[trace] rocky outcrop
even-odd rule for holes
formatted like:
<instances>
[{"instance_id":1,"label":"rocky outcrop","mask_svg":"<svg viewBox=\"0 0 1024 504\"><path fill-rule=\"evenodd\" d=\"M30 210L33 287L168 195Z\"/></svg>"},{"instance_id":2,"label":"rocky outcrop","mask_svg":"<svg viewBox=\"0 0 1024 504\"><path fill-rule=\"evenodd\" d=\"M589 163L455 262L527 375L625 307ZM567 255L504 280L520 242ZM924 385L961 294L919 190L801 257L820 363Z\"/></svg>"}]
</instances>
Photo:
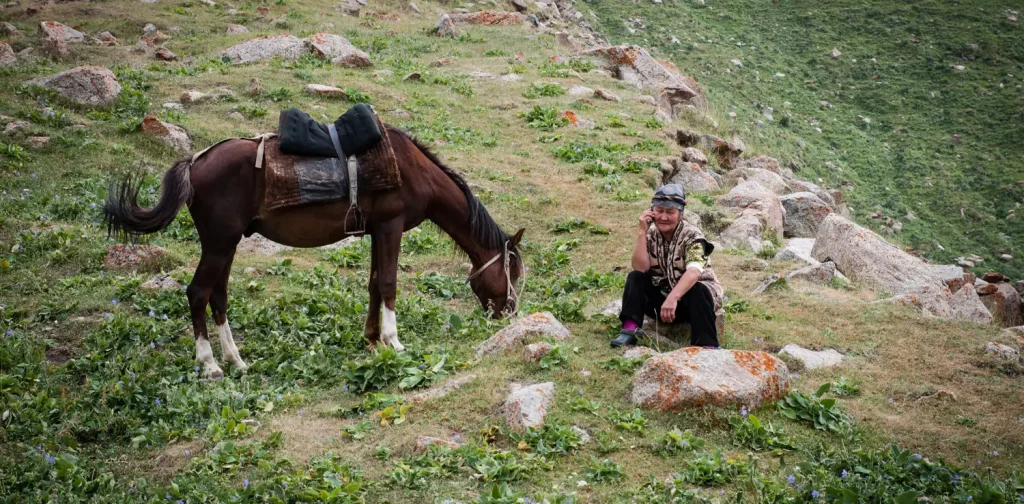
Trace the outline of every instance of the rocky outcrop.
<instances>
[{"instance_id":1,"label":"rocky outcrop","mask_svg":"<svg viewBox=\"0 0 1024 504\"><path fill-rule=\"evenodd\" d=\"M804 368L809 370L814 369L830 367L841 364L844 358L843 354L834 349L829 349L818 351L807 349L795 344L788 344L779 351L779 355L785 355L797 360L803 364Z\"/></svg>"},{"instance_id":2,"label":"rocky outcrop","mask_svg":"<svg viewBox=\"0 0 1024 504\"><path fill-rule=\"evenodd\" d=\"M235 64L244 64L262 61L277 57L283 60L290 61L296 60L308 51L306 42L291 35L275 35L251 39L226 49L223 54Z\"/></svg>"},{"instance_id":3,"label":"rocky outcrop","mask_svg":"<svg viewBox=\"0 0 1024 504\"><path fill-rule=\"evenodd\" d=\"M314 55L322 59L329 60L333 64L348 67L369 67L374 66L369 55L357 48L342 36L321 32L308 37L307 42Z\"/></svg>"},{"instance_id":4,"label":"rocky outcrop","mask_svg":"<svg viewBox=\"0 0 1024 504\"><path fill-rule=\"evenodd\" d=\"M789 393L789 372L785 364L777 358L764 352L689 347L650 357L635 375L630 396L633 403L647 409L672 410L710 405L727 406L741 405L754 407L780 399Z\"/></svg>"},{"instance_id":5,"label":"rocky outcrop","mask_svg":"<svg viewBox=\"0 0 1024 504\"><path fill-rule=\"evenodd\" d=\"M706 98L703 91L694 79L685 75L672 63L654 58L647 50L641 47L629 45L620 46L601 46L584 50L583 54L601 57L607 62L609 70L616 78L643 89L647 89L657 93L656 107L660 117L665 120L676 119L686 108L699 108L705 106Z\"/></svg>"},{"instance_id":6,"label":"rocky outcrop","mask_svg":"<svg viewBox=\"0 0 1024 504\"><path fill-rule=\"evenodd\" d=\"M754 181L759 183L770 190L777 195L789 192L790 188L786 180L781 176L774 172L768 170L757 168L738 168L729 173L732 176L741 177L746 181Z\"/></svg>"},{"instance_id":7,"label":"rocky outcrop","mask_svg":"<svg viewBox=\"0 0 1024 504\"><path fill-rule=\"evenodd\" d=\"M498 11L474 11L476 12L458 13L451 13L447 14L454 24L484 25L489 26L502 26L521 25L528 19L527 15L518 12Z\"/></svg>"},{"instance_id":8,"label":"rocky outcrop","mask_svg":"<svg viewBox=\"0 0 1024 504\"><path fill-rule=\"evenodd\" d=\"M192 143L187 133L182 127L169 123L160 120L153 115L149 115L144 118L141 127L143 134L157 137L170 146L182 153L188 153L192 151Z\"/></svg>"},{"instance_id":9,"label":"rocky outcrop","mask_svg":"<svg viewBox=\"0 0 1024 504\"><path fill-rule=\"evenodd\" d=\"M745 169L749 168L767 170L778 174L787 180L792 179L793 175L792 171L787 168L782 167L778 160L769 156L759 155L736 162L736 169Z\"/></svg>"},{"instance_id":10,"label":"rocky outcrop","mask_svg":"<svg viewBox=\"0 0 1024 504\"><path fill-rule=\"evenodd\" d=\"M42 77L30 80L27 84L41 86L55 91L63 98L80 105L89 106L103 106L112 104L120 93L121 87L113 73L105 67L93 66L83 66L64 71L54 75Z\"/></svg>"},{"instance_id":11,"label":"rocky outcrop","mask_svg":"<svg viewBox=\"0 0 1024 504\"><path fill-rule=\"evenodd\" d=\"M523 431L531 427L539 427L543 424L549 408L553 402L555 388L553 382L546 382L537 384L522 386L518 384L512 384L510 392L501 407L501 411L507 425L514 430Z\"/></svg>"},{"instance_id":12,"label":"rocky outcrop","mask_svg":"<svg viewBox=\"0 0 1024 504\"><path fill-rule=\"evenodd\" d=\"M796 237L811 238L816 236L821 223L832 211L830 207L813 193L809 192L800 192L781 196L779 199L785 211L784 226L784 237Z\"/></svg>"},{"instance_id":13,"label":"rocky outcrop","mask_svg":"<svg viewBox=\"0 0 1024 504\"><path fill-rule=\"evenodd\" d=\"M549 312L541 312L528 315L501 330L476 346L476 353L478 357L497 353L519 345L524 345L545 337L557 341L565 340L571 336L569 330Z\"/></svg>"},{"instance_id":14,"label":"rocky outcrop","mask_svg":"<svg viewBox=\"0 0 1024 504\"><path fill-rule=\"evenodd\" d=\"M61 23L52 21L45 21L40 23L39 34L43 37L44 41L58 42L63 43L80 43L85 41L85 35L81 32Z\"/></svg>"},{"instance_id":15,"label":"rocky outcrop","mask_svg":"<svg viewBox=\"0 0 1024 504\"><path fill-rule=\"evenodd\" d=\"M993 318L993 323L1005 327L1014 327L1024 324L1024 306L1020 295L1008 282L1003 281L996 283L988 283L980 286L976 289L982 303L987 307Z\"/></svg>"},{"instance_id":16,"label":"rocky outcrop","mask_svg":"<svg viewBox=\"0 0 1024 504\"><path fill-rule=\"evenodd\" d=\"M757 251L762 247L762 241L766 240L765 232L769 230L778 237L783 236L784 210L779 200L774 193L756 181L746 181L734 187L726 194L718 198L717 204L740 215L719 235L724 246L731 248L747 248Z\"/></svg>"},{"instance_id":17,"label":"rocky outcrop","mask_svg":"<svg viewBox=\"0 0 1024 504\"><path fill-rule=\"evenodd\" d=\"M988 342L984 349L986 354L991 355L1000 359L1008 361L1015 362L1020 360L1020 355L1019 351L1009 345L993 342Z\"/></svg>"}]
</instances>

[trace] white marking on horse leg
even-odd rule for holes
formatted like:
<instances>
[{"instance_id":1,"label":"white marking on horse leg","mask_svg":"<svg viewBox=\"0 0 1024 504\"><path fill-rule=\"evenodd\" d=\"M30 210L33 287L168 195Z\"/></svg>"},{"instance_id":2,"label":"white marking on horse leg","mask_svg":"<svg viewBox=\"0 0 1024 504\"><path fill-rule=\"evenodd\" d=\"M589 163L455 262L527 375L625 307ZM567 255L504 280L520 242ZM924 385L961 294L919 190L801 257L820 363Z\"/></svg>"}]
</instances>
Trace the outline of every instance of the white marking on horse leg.
<instances>
[{"instance_id":1,"label":"white marking on horse leg","mask_svg":"<svg viewBox=\"0 0 1024 504\"><path fill-rule=\"evenodd\" d=\"M398 352L404 351L404 347L400 342L398 338L397 329L396 315L394 311L385 306L384 305L383 310L381 337L384 343L390 345Z\"/></svg>"},{"instance_id":2,"label":"white marking on horse leg","mask_svg":"<svg viewBox=\"0 0 1024 504\"><path fill-rule=\"evenodd\" d=\"M198 337L196 340L196 360L203 366L202 377L208 379L215 379L223 377L223 372L215 360L212 351L209 340L205 337Z\"/></svg>"},{"instance_id":3,"label":"white marking on horse leg","mask_svg":"<svg viewBox=\"0 0 1024 504\"><path fill-rule=\"evenodd\" d=\"M217 325L222 352L223 359L227 362L242 370L247 369L247 365L241 358L234 341L228 321L226 318L224 324Z\"/></svg>"}]
</instances>

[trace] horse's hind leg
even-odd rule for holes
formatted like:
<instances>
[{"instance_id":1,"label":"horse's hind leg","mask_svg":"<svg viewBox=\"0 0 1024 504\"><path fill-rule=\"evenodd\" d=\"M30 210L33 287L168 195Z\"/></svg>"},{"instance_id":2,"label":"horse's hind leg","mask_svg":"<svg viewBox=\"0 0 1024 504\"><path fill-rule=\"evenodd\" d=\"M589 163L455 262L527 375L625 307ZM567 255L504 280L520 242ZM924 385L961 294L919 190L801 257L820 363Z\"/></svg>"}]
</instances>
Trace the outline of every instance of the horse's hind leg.
<instances>
[{"instance_id":1,"label":"horse's hind leg","mask_svg":"<svg viewBox=\"0 0 1024 504\"><path fill-rule=\"evenodd\" d=\"M245 370L248 366L242 359L235 344L227 318L228 296L228 284L235 250L233 248L213 289L210 301L210 306L213 313L219 336L223 360L241 370Z\"/></svg>"},{"instance_id":2,"label":"horse's hind leg","mask_svg":"<svg viewBox=\"0 0 1024 504\"><path fill-rule=\"evenodd\" d=\"M223 377L223 372L214 359L208 336L206 320L206 309L221 273L231 261L231 256L209 252L205 248L192 280L186 289L196 341L196 360L203 366L202 377L210 379L214 379Z\"/></svg>"}]
</instances>

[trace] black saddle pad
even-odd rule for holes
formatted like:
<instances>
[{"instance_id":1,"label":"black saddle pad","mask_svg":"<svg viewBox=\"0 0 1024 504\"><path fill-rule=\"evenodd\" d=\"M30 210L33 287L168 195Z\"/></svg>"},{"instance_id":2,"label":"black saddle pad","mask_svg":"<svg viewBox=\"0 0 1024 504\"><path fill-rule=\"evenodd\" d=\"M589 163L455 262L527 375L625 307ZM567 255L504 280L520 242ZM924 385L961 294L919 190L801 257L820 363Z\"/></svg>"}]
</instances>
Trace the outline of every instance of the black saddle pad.
<instances>
[{"instance_id":1,"label":"black saddle pad","mask_svg":"<svg viewBox=\"0 0 1024 504\"><path fill-rule=\"evenodd\" d=\"M337 153L330 136L327 125L313 120L307 113L295 108L290 108L281 111L279 119L279 146L283 152L296 155L327 157L337 157ZM367 104L361 103L352 107L334 122L342 149L346 156L361 154L381 141L383 136L372 108Z\"/></svg>"}]
</instances>

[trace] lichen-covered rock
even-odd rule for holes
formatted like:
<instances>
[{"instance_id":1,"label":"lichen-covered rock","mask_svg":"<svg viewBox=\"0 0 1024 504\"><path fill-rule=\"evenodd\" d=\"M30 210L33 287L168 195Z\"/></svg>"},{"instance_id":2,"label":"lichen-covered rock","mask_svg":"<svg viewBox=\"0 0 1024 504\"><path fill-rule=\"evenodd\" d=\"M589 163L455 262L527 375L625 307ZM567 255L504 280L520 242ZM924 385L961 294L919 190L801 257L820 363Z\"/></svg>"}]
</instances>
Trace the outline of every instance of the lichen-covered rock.
<instances>
[{"instance_id":1,"label":"lichen-covered rock","mask_svg":"<svg viewBox=\"0 0 1024 504\"><path fill-rule=\"evenodd\" d=\"M781 261L801 261L813 265L821 263L815 259L811 255L815 242L815 238L791 238L785 242L781 250L776 255L774 259Z\"/></svg>"},{"instance_id":2,"label":"lichen-covered rock","mask_svg":"<svg viewBox=\"0 0 1024 504\"><path fill-rule=\"evenodd\" d=\"M691 137L688 139L683 131L677 131L677 141L685 147L693 145L697 143L706 151L713 153L717 157L720 167L726 170L730 170L736 167L740 163L739 159L745 149L743 142L739 140L731 141L731 142L716 136L708 134L695 138ZM691 142L689 145L683 145L684 140ZM756 165L751 167L760 167Z\"/></svg>"},{"instance_id":3,"label":"lichen-covered rock","mask_svg":"<svg viewBox=\"0 0 1024 504\"><path fill-rule=\"evenodd\" d=\"M549 408L553 402L555 388L553 382L546 382L537 384L522 386L518 384L512 384L511 391L506 398L501 408L502 413L508 426L517 431L523 431L530 427L539 427L543 424Z\"/></svg>"},{"instance_id":4,"label":"lichen-covered rock","mask_svg":"<svg viewBox=\"0 0 1024 504\"><path fill-rule=\"evenodd\" d=\"M762 219L759 212L755 210L745 210L724 229L719 233L719 241L725 247L731 249L748 249L757 252L764 246L763 235L766 228L764 219Z\"/></svg>"},{"instance_id":5,"label":"lichen-covered rock","mask_svg":"<svg viewBox=\"0 0 1024 504\"><path fill-rule=\"evenodd\" d=\"M690 97L684 100L694 104L706 101L703 91L693 78L686 76L672 63L654 58L648 51L638 46L622 45L620 46L600 46L585 50L583 54L603 57L607 62L610 70L616 78L656 92L670 102L679 96L664 96L666 92L672 93L679 89L681 93Z\"/></svg>"},{"instance_id":6,"label":"lichen-covered rock","mask_svg":"<svg viewBox=\"0 0 1024 504\"><path fill-rule=\"evenodd\" d=\"M985 347L985 354L992 355L1000 359L1010 361L1019 361L1020 355L1018 351L1012 347L1004 344L993 342L988 342Z\"/></svg>"},{"instance_id":7,"label":"lichen-covered rock","mask_svg":"<svg viewBox=\"0 0 1024 504\"><path fill-rule=\"evenodd\" d=\"M716 178L704 167L696 163L684 161L678 158L671 158L668 163L662 164L662 184L674 183L682 185L686 191L705 192L711 192L720 189L720 185Z\"/></svg>"},{"instance_id":8,"label":"lichen-covered rock","mask_svg":"<svg viewBox=\"0 0 1024 504\"><path fill-rule=\"evenodd\" d=\"M17 64L18 60L10 45L3 41L0 41L0 67L7 66L12 66Z\"/></svg>"},{"instance_id":9,"label":"lichen-covered rock","mask_svg":"<svg viewBox=\"0 0 1024 504\"><path fill-rule=\"evenodd\" d=\"M442 14L434 28L434 34L443 37L456 38L458 34L455 28L455 23L449 14Z\"/></svg>"},{"instance_id":10,"label":"lichen-covered rock","mask_svg":"<svg viewBox=\"0 0 1024 504\"><path fill-rule=\"evenodd\" d=\"M267 60L276 57L288 61L293 61L299 58L308 51L305 41L291 35L275 35L251 39L226 49L223 54L229 58L233 64L243 64Z\"/></svg>"},{"instance_id":11,"label":"lichen-covered rock","mask_svg":"<svg viewBox=\"0 0 1024 504\"><path fill-rule=\"evenodd\" d=\"M524 358L530 362L537 362L546 355L552 351L552 344L545 342L539 342L525 345L524 350Z\"/></svg>"},{"instance_id":12,"label":"lichen-covered rock","mask_svg":"<svg viewBox=\"0 0 1024 504\"><path fill-rule=\"evenodd\" d=\"M626 359L635 360L641 359L660 354L657 351L648 347L642 346L634 346L628 348L623 352L622 357Z\"/></svg>"},{"instance_id":13,"label":"lichen-covered rock","mask_svg":"<svg viewBox=\"0 0 1024 504\"><path fill-rule=\"evenodd\" d=\"M52 41L58 41L64 43L79 43L85 41L85 35L81 32L61 23L52 21L45 21L40 23L39 32L44 39Z\"/></svg>"},{"instance_id":14,"label":"lichen-covered rock","mask_svg":"<svg viewBox=\"0 0 1024 504\"><path fill-rule=\"evenodd\" d=\"M140 286L143 290L168 290L177 291L182 289L182 285L174 278L167 274L163 274L152 277Z\"/></svg>"},{"instance_id":15,"label":"lichen-covered rock","mask_svg":"<svg viewBox=\"0 0 1024 504\"><path fill-rule=\"evenodd\" d=\"M807 238L816 236L821 223L832 211L830 207L813 193L809 192L800 192L781 196L779 199L785 211L784 224L784 233L786 237L802 237Z\"/></svg>"},{"instance_id":16,"label":"lichen-covered rock","mask_svg":"<svg viewBox=\"0 0 1024 504\"><path fill-rule=\"evenodd\" d=\"M183 153L187 153L192 151L192 143L187 133L182 127L169 123L164 122L158 119L153 115L147 115L143 121L141 127L144 134L158 137L165 143L170 146Z\"/></svg>"},{"instance_id":17,"label":"lichen-covered rock","mask_svg":"<svg viewBox=\"0 0 1024 504\"><path fill-rule=\"evenodd\" d=\"M442 446L455 450L460 446L456 441L427 436L419 436L416 441L414 450L418 453L426 452L429 448L429 446L435 445Z\"/></svg>"},{"instance_id":18,"label":"lichen-covered rock","mask_svg":"<svg viewBox=\"0 0 1024 504\"><path fill-rule=\"evenodd\" d=\"M307 40L314 54L320 58L328 60L334 64L349 67L371 67L373 64L368 54L357 48L344 37L328 33L321 32L310 36Z\"/></svg>"},{"instance_id":19,"label":"lichen-covered rock","mask_svg":"<svg viewBox=\"0 0 1024 504\"><path fill-rule=\"evenodd\" d=\"M78 104L88 106L104 106L113 103L121 91L121 87L113 73L105 67L91 66L83 66L64 71L54 75L41 77L28 81L27 84L41 86L55 91L64 98Z\"/></svg>"},{"instance_id":20,"label":"lichen-covered rock","mask_svg":"<svg viewBox=\"0 0 1024 504\"><path fill-rule=\"evenodd\" d=\"M658 92L656 109L655 113L657 117L662 117L668 122L677 119L683 115L684 111L688 110L697 111L705 102L702 94L683 84L680 84L673 87L664 88Z\"/></svg>"},{"instance_id":21,"label":"lichen-covered rock","mask_svg":"<svg viewBox=\"0 0 1024 504\"><path fill-rule=\"evenodd\" d=\"M766 170L776 173L783 177L787 180L791 179L793 175L792 171L787 168L782 167L778 160L768 156L761 155L737 161L735 168L739 169L750 168Z\"/></svg>"},{"instance_id":22,"label":"lichen-covered rock","mask_svg":"<svg viewBox=\"0 0 1024 504\"><path fill-rule=\"evenodd\" d=\"M977 287L977 292L983 304L987 307L993 318L994 323L1003 327L1013 327L1024 324L1024 307L1021 297L1011 284L1004 282L990 283Z\"/></svg>"},{"instance_id":23,"label":"lichen-covered rock","mask_svg":"<svg viewBox=\"0 0 1024 504\"><path fill-rule=\"evenodd\" d=\"M634 377L631 395L632 403L647 409L670 410L711 405L725 406L740 405L753 407L780 399L789 393L789 373L785 363L774 356L763 352L721 349L707 349L696 347L688 347L648 358Z\"/></svg>"},{"instance_id":24,"label":"lichen-covered rock","mask_svg":"<svg viewBox=\"0 0 1024 504\"><path fill-rule=\"evenodd\" d=\"M788 281L796 280L803 280L812 282L825 284L833 280L837 275L835 264L829 261L813 265L809 265L791 272L785 276Z\"/></svg>"},{"instance_id":25,"label":"lichen-covered rock","mask_svg":"<svg viewBox=\"0 0 1024 504\"><path fill-rule=\"evenodd\" d=\"M980 324L992 324L992 316L978 295L973 285L964 285L960 290L952 292L945 286L939 286L929 285L910 292L895 296L891 300L918 309L925 315L934 317L964 320Z\"/></svg>"},{"instance_id":26,"label":"lichen-covered rock","mask_svg":"<svg viewBox=\"0 0 1024 504\"><path fill-rule=\"evenodd\" d=\"M333 86L317 84L307 84L304 89L305 92L311 94L319 96L343 99L347 99L347 93L341 89Z\"/></svg>"},{"instance_id":27,"label":"lichen-covered rock","mask_svg":"<svg viewBox=\"0 0 1024 504\"><path fill-rule=\"evenodd\" d=\"M780 355L786 355L795 359L801 362L806 370L830 367L843 363L844 355L833 348L820 351L816 351L804 348L798 345L790 343L783 347L779 352Z\"/></svg>"},{"instance_id":28,"label":"lichen-covered rock","mask_svg":"<svg viewBox=\"0 0 1024 504\"><path fill-rule=\"evenodd\" d=\"M717 205L731 209L741 214L728 228L721 233L722 241L727 247L736 248L747 247L759 251L761 239L766 239L762 234L769 229L778 237L782 237L784 222L784 211L779 199L773 192L757 181L746 181L734 187L726 194L718 198Z\"/></svg>"},{"instance_id":29,"label":"lichen-covered rock","mask_svg":"<svg viewBox=\"0 0 1024 504\"><path fill-rule=\"evenodd\" d=\"M769 190L778 195L788 193L790 188L789 185L783 177L774 172L768 170L748 167L749 168L735 169L729 173L738 177L742 177L747 181L754 181L759 183Z\"/></svg>"},{"instance_id":30,"label":"lichen-covered rock","mask_svg":"<svg viewBox=\"0 0 1024 504\"><path fill-rule=\"evenodd\" d=\"M813 193L817 196L831 208L836 209L836 202L831 192L828 190L818 185L808 181L797 179L792 179L787 181L789 185L794 192L809 192Z\"/></svg>"},{"instance_id":31,"label":"lichen-covered rock","mask_svg":"<svg viewBox=\"0 0 1024 504\"><path fill-rule=\"evenodd\" d=\"M542 312L528 315L501 330L476 346L476 353L478 357L497 353L511 348L515 346L527 344L542 338L547 338L558 341L570 338L570 331L549 312Z\"/></svg>"}]
</instances>

